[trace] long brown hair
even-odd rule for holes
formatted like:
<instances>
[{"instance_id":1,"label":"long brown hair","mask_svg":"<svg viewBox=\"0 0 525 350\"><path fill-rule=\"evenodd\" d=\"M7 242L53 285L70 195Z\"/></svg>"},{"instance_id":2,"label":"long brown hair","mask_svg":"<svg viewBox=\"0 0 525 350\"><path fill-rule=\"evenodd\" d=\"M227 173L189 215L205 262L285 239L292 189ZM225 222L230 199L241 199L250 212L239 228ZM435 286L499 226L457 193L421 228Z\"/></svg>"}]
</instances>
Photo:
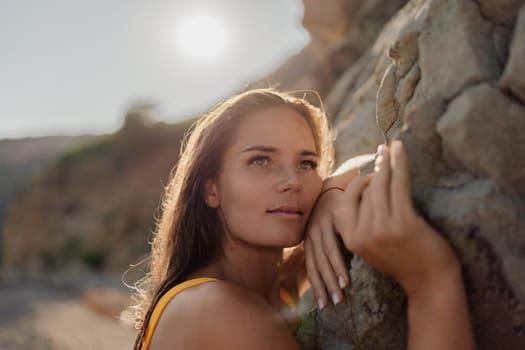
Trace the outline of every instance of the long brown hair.
<instances>
[{"instance_id":1,"label":"long brown hair","mask_svg":"<svg viewBox=\"0 0 525 350\"><path fill-rule=\"evenodd\" d=\"M162 215L157 225L152 244L149 272L136 288L134 312L137 322L136 326L139 330L134 349L141 349L146 328L153 310L158 301L169 289L185 280L191 273L205 266L222 253L223 230L217 212L204 203L204 187L206 180L218 177L224 155L230 144L240 120L244 117L259 111L274 107L288 107L302 115L308 123L312 131L317 151L321 156L319 171L323 178L330 173L333 161L333 148L326 117L322 111L305 100L273 89L258 89L248 91L230 98L199 119L193 126L191 133L184 146L180 157L164 193L161 206Z\"/></svg>"}]
</instances>

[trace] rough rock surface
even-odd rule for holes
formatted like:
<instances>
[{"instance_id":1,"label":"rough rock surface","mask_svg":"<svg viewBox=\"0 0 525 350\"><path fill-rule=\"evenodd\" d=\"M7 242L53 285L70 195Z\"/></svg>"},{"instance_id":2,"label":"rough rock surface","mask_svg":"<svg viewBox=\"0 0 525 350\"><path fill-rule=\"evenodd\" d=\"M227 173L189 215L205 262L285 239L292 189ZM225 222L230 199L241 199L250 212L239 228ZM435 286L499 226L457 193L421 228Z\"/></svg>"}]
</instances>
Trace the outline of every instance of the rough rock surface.
<instances>
[{"instance_id":1,"label":"rough rock surface","mask_svg":"<svg viewBox=\"0 0 525 350\"><path fill-rule=\"evenodd\" d=\"M374 152L379 143L399 138L407 145L411 161L414 200L419 210L450 242L462 261L478 349L523 349L525 345L525 211L525 27L525 1L413 0L395 15L385 27L375 43L358 61L344 72L328 95L329 106L335 114L334 122L338 163L351 156L366 152ZM403 305L405 299L396 285L355 256L351 265L352 287L346 302L339 306L329 308L318 315L317 349L404 349L406 332Z\"/></svg>"},{"instance_id":2,"label":"rough rock surface","mask_svg":"<svg viewBox=\"0 0 525 350\"><path fill-rule=\"evenodd\" d=\"M277 83L279 88L283 90L297 90L314 89L324 98L332 87L336 79L350 66L357 60L381 31L384 25L395 12L405 4L407 0L391 0L387 1L375 0L360 1L354 0L327 0L323 1L311 0L303 0L305 11L303 25L309 32L311 39L311 43L295 56L291 58L275 72L261 81L253 84L252 87L268 87L268 82L272 84ZM313 98L312 103L320 102Z\"/></svg>"},{"instance_id":3,"label":"rough rock surface","mask_svg":"<svg viewBox=\"0 0 525 350\"><path fill-rule=\"evenodd\" d=\"M500 82L503 87L507 88L519 98L523 104L525 101L525 81L523 78L525 74L525 7L522 7L514 30L514 34L510 49L510 56L504 72Z\"/></svg>"}]
</instances>

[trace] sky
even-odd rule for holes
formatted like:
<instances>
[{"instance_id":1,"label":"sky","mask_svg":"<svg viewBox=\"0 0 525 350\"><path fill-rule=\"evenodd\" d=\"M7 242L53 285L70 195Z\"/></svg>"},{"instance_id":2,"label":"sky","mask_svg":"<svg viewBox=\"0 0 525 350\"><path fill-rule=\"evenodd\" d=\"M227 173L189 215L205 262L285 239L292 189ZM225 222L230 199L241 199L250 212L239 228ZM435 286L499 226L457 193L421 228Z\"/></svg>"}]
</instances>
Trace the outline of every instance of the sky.
<instances>
[{"instance_id":1,"label":"sky","mask_svg":"<svg viewBox=\"0 0 525 350\"><path fill-rule=\"evenodd\" d=\"M226 97L241 90L245 85L272 72L289 57L298 52L308 44L309 36L301 24L304 9L301 0L114 0L0 0L0 139L33 136L95 134L113 132L120 128L126 111L133 103L154 103L157 107L157 120L176 122L205 112Z\"/></svg>"}]
</instances>

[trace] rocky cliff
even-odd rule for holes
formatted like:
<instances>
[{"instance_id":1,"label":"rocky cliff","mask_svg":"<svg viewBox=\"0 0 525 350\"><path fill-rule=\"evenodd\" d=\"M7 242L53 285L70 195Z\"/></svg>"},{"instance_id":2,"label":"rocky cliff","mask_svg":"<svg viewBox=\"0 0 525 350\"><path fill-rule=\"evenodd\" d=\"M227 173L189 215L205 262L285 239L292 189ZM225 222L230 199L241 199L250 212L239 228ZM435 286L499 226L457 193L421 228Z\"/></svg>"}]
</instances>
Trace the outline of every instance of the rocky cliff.
<instances>
[{"instance_id":1,"label":"rocky cliff","mask_svg":"<svg viewBox=\"0 0 525 350\"><path fill-rule=\"evenodd\" d=\"M419 209L450 242L462 261L477 342L480 349L522 349L525 345L525 193L525 57L525 6L523 1L415 0L409 2L388 22L375 42L354 64L344 71L328 94L326 101L327 107L334 117L338 163L361 152L374 152L378 144L400 137L407 146L410 154L414 199ZM403 349L406 332L403 295L395 284L357 257L351 263L352 286L346 291L349 296L343 305L323 311L318 318L317 347L321 349Z\"/></svg>"},{"instance_id":2,"label":"rocky cliff","mask_svg":"<svg viewBox=\"0 0 525 350\"><path fill-rule=\"evenodd\" d=\"M35 177L45 170L46 166L68 149L81 146L95 141L97 136L86 135L73 137L65 136L55 136L17 139L6 139L0 140L0 267L2 264L2 227L6 210L11 199L15 196L18 191Z\"/></svg>"},{"instance_id":3,"label":"rocky cliff","mask_svg":"<svg viewBox=\"0 0 525 350\"><path fill-rule=\"evenodd\" d=\"M130 264L138 262L148 251L147 239L154 226L155 211L171 168L178 158L181 141L190 123L171 125L151 122L141 114L143 110L134 110L127 115L125 124L121 130L115 134L102 137L95 142L67 151L30 185L21 190L9 208L5 219L3 233L4 247L3 252L4 274L12 273L34 275L57 271L63 273L87 270L123 272Z\"/></svg>"}]
</instances>

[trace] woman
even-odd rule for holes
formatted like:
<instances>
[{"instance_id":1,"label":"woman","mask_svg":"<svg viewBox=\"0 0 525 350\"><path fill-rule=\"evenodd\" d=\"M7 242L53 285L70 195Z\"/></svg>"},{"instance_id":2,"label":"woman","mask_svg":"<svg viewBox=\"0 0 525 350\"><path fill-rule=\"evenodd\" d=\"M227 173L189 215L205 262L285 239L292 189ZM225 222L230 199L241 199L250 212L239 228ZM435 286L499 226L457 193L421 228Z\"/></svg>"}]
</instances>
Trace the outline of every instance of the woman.
<instances>
[{"instance_id":1,"label":"woman","mask_svg":"<svg viewBox=\"0 0 525 350\"><path fill-rule=\"evenodd\" d=\"M306 226L318 197L323 193L310 225L306 247L308 272L321 308L326 304L325 282L336 304L340 289L349 280L340 264L340 257L328 254L332 240L336 231L341 233L346 246L398 279L409 295L409 345L419 346L420 337L434 337L442 349L454 344L467 349L470 331L464 294L457 261L447 244L414 213L410 200L406 155L401 147L390 168L389 149L384 148L375 176L360 177L350 170L324 181L330 171L333 152L326 119L322 112L302 99L266 89L249 91L230 99L199 120L191 134L167 189L162 207L163 212L153 241L150 273L145 282L138 308L142 326L134 349L297 349L298 345L278 312L283 274L283 249L297 245L303 240ZM439 306L450 303L462 317L437 317L432 328L415 323L435 312L435 296L426 288L430 274L443 276L437 290L450 294ZM430 250L427 264L418 260L418 270L409 266L414 259L419 260L422 248ZM393 220L397 211L389 203L394 200L405 206L401 221ZM340 284L333 285L334 271L328 266L331 260L335 264ZM377 225L379 207L387 220ZM413 239L412 231L422 231L421 238ZM336 230L317 228L328 223ZM452 323L458 326L450 330L443 323ZM335 187L346 187L346 192L338 191ZM404 240L415 240L406 246ZM367 237L369 230L374 240ZM387 225L392 222L395 231Z\"/></svg>"}]
</instances>

